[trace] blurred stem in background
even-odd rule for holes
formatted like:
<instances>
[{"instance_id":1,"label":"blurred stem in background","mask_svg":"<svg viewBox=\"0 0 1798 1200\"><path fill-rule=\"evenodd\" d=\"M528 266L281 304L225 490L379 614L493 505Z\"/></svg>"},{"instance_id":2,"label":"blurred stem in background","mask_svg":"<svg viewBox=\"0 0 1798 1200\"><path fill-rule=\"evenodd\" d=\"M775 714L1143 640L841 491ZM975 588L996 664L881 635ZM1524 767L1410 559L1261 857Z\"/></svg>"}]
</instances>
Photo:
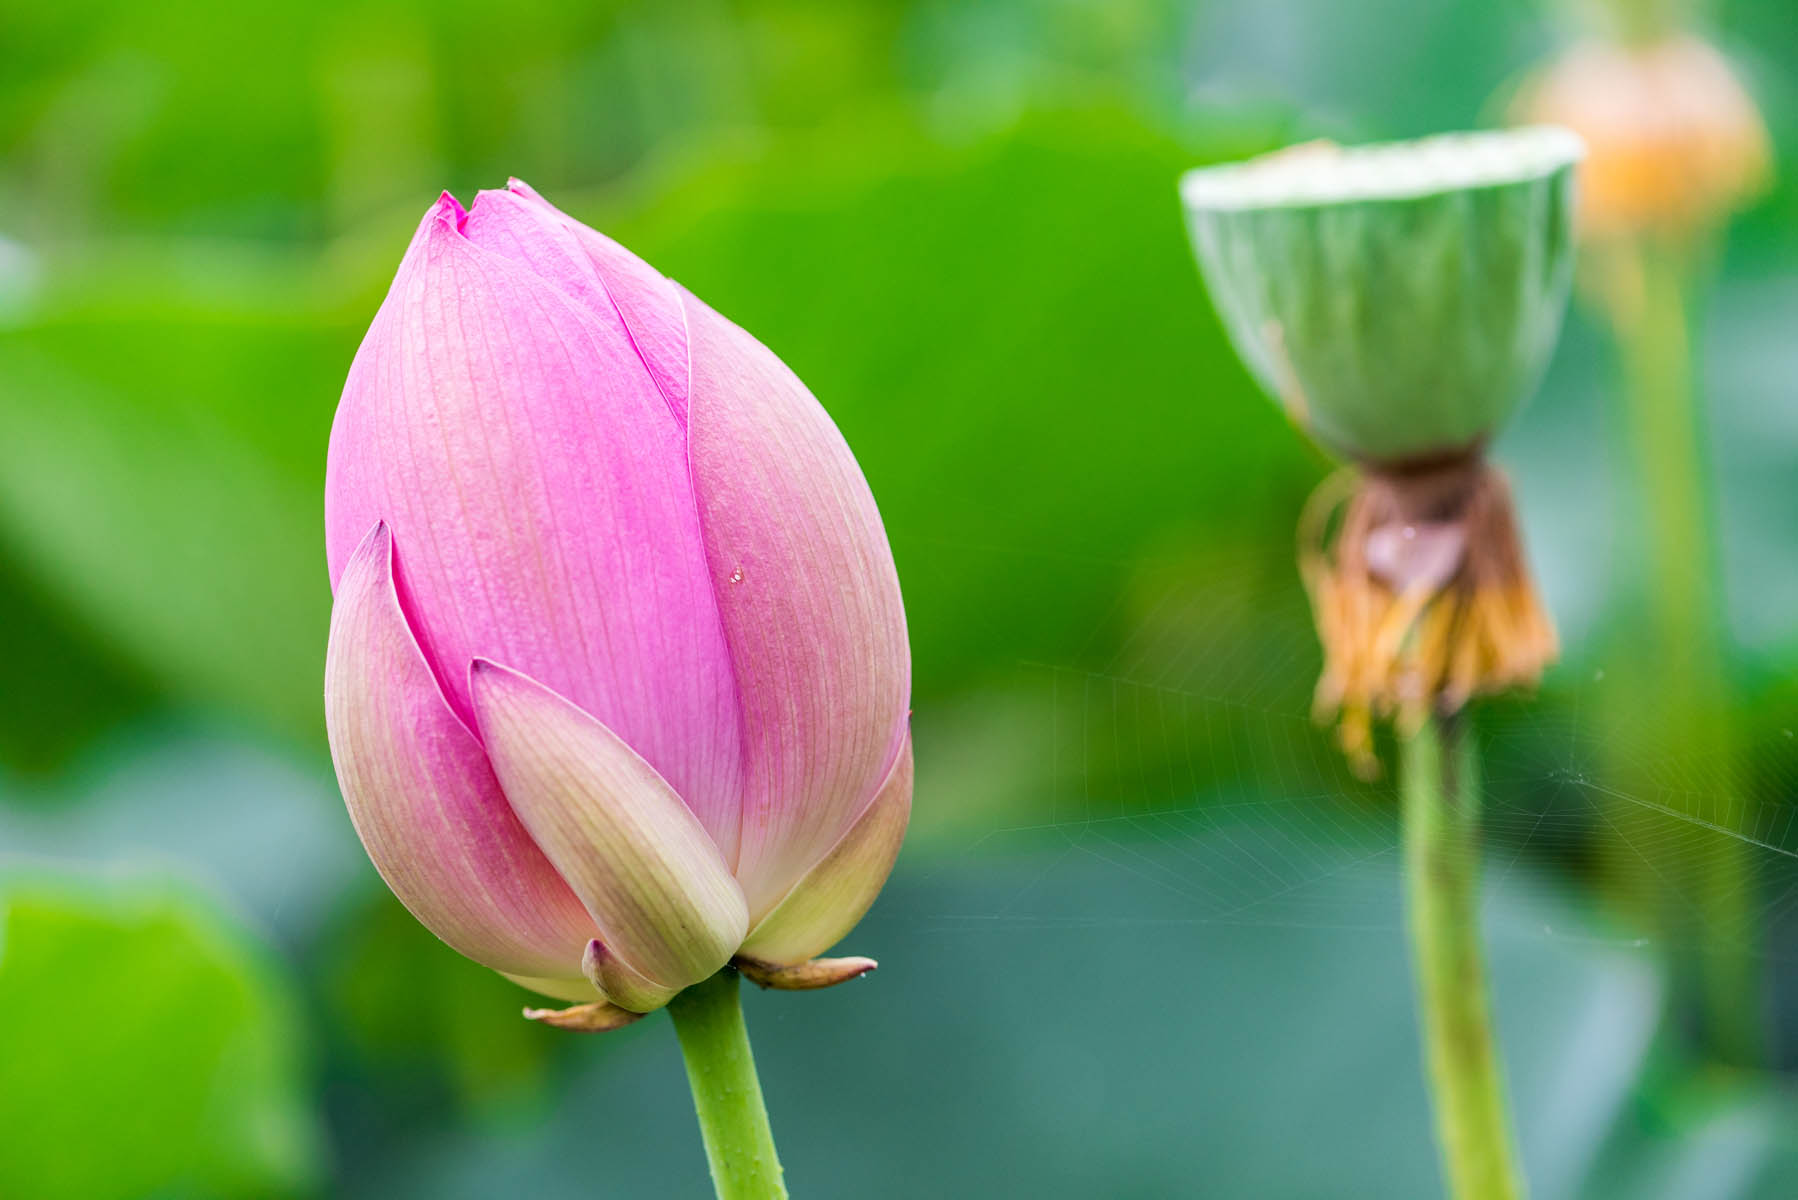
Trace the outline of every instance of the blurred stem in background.
<instances>
[{"instance_id":1,"label":"blurred stem in background","mask_svg":"<svg viewBox=\"0 0 1798 1200\"><path fill-rule=\"evenodd\" d=\"M1679 0L1611 0L1611 17L1618 39L1627 43L1646 43L1667 35L1679 26L1682 8L1688 7Z\"/></svg>"},{"instance_id":2,"label":"blurred stem in background","mask_svg":"<svg viewBox=\"0 0 1798 1200\"><path fill-rule=\"evenodd\" d=\"M1490 1019L1479 929L1480 791L1477 756L1464 718L1432 719L1401 743L1400 782L1409 921L1423 1039L1445 1177L1451 1194L1459 1200L1511 1200L1526 1193L1515 1165L1502 1079Z\"/></svg>"},{"instance_id":3,"label":"blurred stem in background","mask_svg":"<svg viewBox=\"0 0 1798 1200\"><path fill-rule=\"evenodd\" d=\"M1607 875L1640 912L1653 914L1681 952L1677 1006L1692 1017L1707 1052L1734 1064L1760 1063L1765 1051L1764 999L1754 923L1756 880L1748 844L1720 831L1704 853L1683 857L1671 878L1647 862L1634 835L1658 818L1637 801L1646 796L1713 826L1727 827L1737 797L1715 525L1707 477L1706 442L1694 367L1691 315L1702 263L1726 217L1762 191L1770 174L1769 140L1759 112L1725 54L1686 30L1691 16L1676 0L1607 0L1611 37L1574 46L1528 81L1516 107L1521 118L1569 125L1588 143L1578 203L1589 289L1619 344L1623 396L1622 429L1630 468L1618 511L1638 517L1644 554L1630 590L1632 615L1619 622L1623 648L1606 702L1614 798L1604 815L1608 842L1600 849ZM1675 773L1673 789L1621 755L1627 745L1647 745Z\"/></svg>"},{"instance_id":4,"label":"blurred stem in background","mask_svg":"<svg viewBox=\"0 0 1798 1200\"><path fill-rule=\"evenodd\" d=\"M740 1005L738 973L728 966L713 977L680 993L668 1006L679 1040L718 1200L783 1200L787 1195Z\"/></svg>"},{"instance_id":5,"label":"blurred stem in background","mask_svg":"<svg viewBox=\"0 0 1798 1200\"><path fill-rule=\"evenodd\" d=\"M1729 688L1724 672L1715 524L1709 498L1701 415L1694 380L1689 310L1693 271L1678 250L1646 237L1625 251L1605 300L1618 341L1632 494L1625 508L1645 516L1647 624L1638 634L1650 674L1610 693L1629 710L1622 718L1681 771L1681 806L1693 817L1714 821L1735 795L1732 740L1728 722ZM1747 843L1719 833L1712 850L1693 861L1676 885L1685 896L1670 896L1650 879L1666 925L1691 952L1681 955L1686 994L1675 1002L1694 1014L1706 1050L1733 1064L1760 1062L1765 1050L1765 1009L1753 926L1754 866ZM1611 814L1626 830L1639 811ZM1624 846L1625 865L1637 861Z\"/></svg>"}]
</instances>

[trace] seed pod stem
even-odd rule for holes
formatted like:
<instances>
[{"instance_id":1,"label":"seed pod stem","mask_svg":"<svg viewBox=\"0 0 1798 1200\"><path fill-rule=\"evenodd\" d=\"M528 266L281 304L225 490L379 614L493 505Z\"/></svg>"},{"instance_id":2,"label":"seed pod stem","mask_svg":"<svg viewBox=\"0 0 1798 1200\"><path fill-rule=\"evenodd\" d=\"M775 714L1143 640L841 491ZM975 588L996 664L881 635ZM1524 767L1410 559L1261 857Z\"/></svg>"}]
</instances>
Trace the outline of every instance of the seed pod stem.
<instances>
[{"instance_id":1,"label":"seed pod stem","mask_svg":"<svg viewBox=\"0 0 1798 1200\"><path fill-rule=\"evenodd\" d=\"M1440 1149L1449 1193L1458 1200L1519 1200L1526 1192L1514 1161L1501 1072L1491 1025L1478 928L1480 791L1476 753L1463 720L1428 718L1403 743L1400 766L1409 921L1427 1068L1432 1087Z\"/></svg>"}]
</instances>

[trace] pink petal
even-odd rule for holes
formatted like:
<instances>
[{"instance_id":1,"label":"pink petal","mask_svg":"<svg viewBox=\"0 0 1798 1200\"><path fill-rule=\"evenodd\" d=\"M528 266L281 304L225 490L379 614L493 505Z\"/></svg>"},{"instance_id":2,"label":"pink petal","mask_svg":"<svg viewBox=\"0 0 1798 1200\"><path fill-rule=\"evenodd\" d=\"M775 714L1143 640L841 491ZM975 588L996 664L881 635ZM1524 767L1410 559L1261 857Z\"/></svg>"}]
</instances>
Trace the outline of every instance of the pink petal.
<instances>
[{"instance_id":1,"label":"pink petal","mask_svg":"<svg viewBox=\"0 0 1798 1200\"><path fill-rule=\"evenodd\" d=\"M913 761L909 736L890 774L872 801L838 842L751 930L738 954L765 963L786 965L806 962L833 946L852 929L870 907L890 873L908 824L913 786Z\"/></svg>"},{"instance_id":2,"label":"pink petal","mask_svg":"<svg viewBox=\"0 0 1798 1200\"><path fill-rule=\"evenodd\" d=\"M375 866L396 895L419 920L458 952L499 971L533 977L591 998L591 987L580 975L581 956L595 929L589 916L508 806L480 745L448 707L414 641L396 595L392 570L392 541L386 528L378 524L344 565L333 610L325 677L326 720L338 778L351 818Z\"/></svg>"},{"instance_id":3,"label":"pink petal","mask_svg":"<svg viewBox=\"0 0 1798 1200\"><path fill-rule=\"evenodd\" d=\"M520 180L512 179L506 191L479 192L464 225L466 236L478 245L515 260L569 295L600 320L621 320L639 356L683 426L687 415L688 358L684 316L676 285L618 243L561 212Z\"/></svg>"},{"instance_id":4,"label":"pink petal","mask_svg":"<svg viewBox=\"0 0 1798 1200\"><path fill-rule=\"evenodd\" d=\"M326 498L328 551L334 575L341 572L356 539L377 520L386 520L406 550L399 589L420 644L456 712L471 719L466 664L483 656L509 662L593 714L640 752L692 807L730 860L737 852L742 753L735 680L716 608L688 474L683 432L619 320L597 319L519 262L476 245L460 231L465 215L447 196L428 215L352 368L332 435Z\"/></svg>"},{"instance_id":5,"label":"pink petal","mask_svg":"<svg viewBox=\"0 0 1798 1200\"><path fill-rule=\"evenodd\" d=\"M533 977L505 972L505 977L524 988L543 995L577 1004L594 1002L595 984L584 974L578 979L564 979Z\"/></svg>"},{"instance_id":6,"label":"pink petal","mask_svg":"<svg viewBox=\"0 0 1798 1200\"><path fill-rule=\"evenodd\" d=\"M851 452L823 409L783 363L746 333L684 292L691 342L690 459L707 554L741 695L746 777L738 876L757 919L833 846L888 773L904 733L911 673L904 615L894 563L873 497Z\"/></svg>"},{"instance_id":7,"label":"pink petal","mask_svg":"<svg viewBox=\"0 0 1798 1200\"><path fill-rule=\"evenodd\" d=\"M743 895L708 833L665 780L609 728L535 680L485 660L476 660L470 674L479 729L508 801L540 847L582 899L597 926L600 956L617 960L616 979L607 979L606 994L613 1002L641 1011L720 970L740 943L748 923Z\"/></svg>"}]
</instances>

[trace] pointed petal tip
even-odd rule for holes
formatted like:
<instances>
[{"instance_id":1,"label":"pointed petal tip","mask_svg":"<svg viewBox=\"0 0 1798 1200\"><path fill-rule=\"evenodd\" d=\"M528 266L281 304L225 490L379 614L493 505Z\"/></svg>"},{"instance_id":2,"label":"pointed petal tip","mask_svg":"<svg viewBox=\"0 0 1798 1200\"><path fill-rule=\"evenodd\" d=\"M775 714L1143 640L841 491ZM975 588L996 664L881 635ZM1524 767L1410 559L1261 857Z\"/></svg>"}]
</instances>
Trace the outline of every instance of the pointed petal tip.
<instances>
[{"instance_id":1,"label":"pointed petal tip","mask_svg":"<svg viewBox=\"0 0 1798 1200\"><path fill-rule=\"evenodd\" d=\"M392 532L385 519L377 519L374 525L364 537L355 554L379 558L391 565Z\"/></svg>"},{"instance_id":2,"label":"pointed petal tip","mask_svg":"<svg viewBox=\"0 0 1798 1200\"><path fill-rule=\"evenodd\" d=\"M427 212L427 219L432 220L437 226L459 234L466 219L467 213L464 207L451 192L445 189Z\"/></svg>"},{"instance_id":3,"label":"pointed petal tip","mask_svg":"<svg viewBox=\"0 0 1798 1200\"><path fill-rule=\"evenodd\" d=\"M355 545L348 558L341 563L341 568L332 570L330 580L334 596L341 586L345 576L365 564L374 563L378 568L377 580L390 579L392 567L392 540L391 531L384 520L378 520Z\"/></svg>"},{"instance_id":4,"label":"pointed petal tip","mask_svg":"<svg viewBox=\"0 0 1798 1200\"><path fill-rule=\"evenodd\" d=\"M426 212L407 257L422 254L429 260L432 252L465 248L470 244L467 235L468 211L455 196L446 190L442 193Z\"/></svg>"},{"instance_id":5,"label":"pointed petal tip","mask_svg":"<svg viewBox=\"0 0 1798 1200\"><path fill-rule=\"evenodd\" d=\"M590 939L582 958L582 970L594 987L618 1006L640 1013L646 1013L665 1006L680 989L657 984L611 953L599 938Z\"/></svg>"},{"instance_id":6,"label":"pointed petal tip","mask_svg":"<svg viewBox=\"0 0 1798 1200\"><path fill-rule=\"evenodd\" d=\"M536 683L520 673L482 656L475 656L469 660L466 677L472 704L480 705L477 684L487 685L500 682L507 677L514 677L529 683Z\"/></svg>"}]
</instances>

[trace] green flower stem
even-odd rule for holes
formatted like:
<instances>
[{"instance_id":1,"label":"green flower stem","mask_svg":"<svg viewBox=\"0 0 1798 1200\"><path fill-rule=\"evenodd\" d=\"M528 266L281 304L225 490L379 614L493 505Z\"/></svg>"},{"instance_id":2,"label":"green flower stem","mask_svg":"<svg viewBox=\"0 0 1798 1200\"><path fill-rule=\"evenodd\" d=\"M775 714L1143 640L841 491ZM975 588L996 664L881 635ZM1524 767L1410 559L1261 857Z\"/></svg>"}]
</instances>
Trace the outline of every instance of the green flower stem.
<instances>
[{"instance_id":1,"label":"green flower stem","mask_svg":"<svg viewBox=\"0 0 1798 1200\"><path fill-rule=\"evenodd\" d=\"M1611 6L1616 32L1625 42L1640 44L1652 43L1675 33L1679 26L1682 10L1691 7L1676 0L1613 0Z\"/></svg>"},{"instance_id":2,"label":"green flower stem","mask_svg":"<svg viewBox=\"0 0 1798 1200\"><path fill-rule=\"evenodd\" d=\"M1693 379L1694 369L1687 308L1686 272L1674 252L1644 245L1636 257L1639 291L1631 301L1613 306L1626 393L1626 417L1640 507L1646 519L1656 635L1701 638L1696 653L1711 662L1715 653L1715 555L1709 535L1710 516ZM1695 657L1681 645L1680 658L1688 662Z\"/></svg>"},{"instance_id":3,"label":"green flower stem","mask_svg":"<svg viewBox=\"0 0 1798 1200\"><path fill-rule=\"evenodd\" d=\"M1729 809L1734 787L1727 683L1723 673L1722 602L1716 582L1719 568L1695 376L1688 305L1693 273L1689 253L1643 240L1636 253L1638 292L1626 302L1612 304L1622 363L1636 508L1644 517L1649 575L1644 581L1650 626L1636 633L1655 649L1644 653L1653 674L1620 696L1637 731L1692 771L1680 800L1696 818L1714 819L1718 809ZM1667 917L1684 942L1696 948L1694 1003L1702 1036L1711 1052L1741 1065L1760 1061L1764 1043L1764 1020L1751 905L1754 892L1753 865L1746 843L1720 835L1699 862L1669 866L1688 876L1678 882L1683 896ZM1628 831L1640 813L1613 813L1615 828ZM1665 879L1642 880L1648 893L1665 899ZM1626 847L1626 862L1640 854Z\"/></svg>"},{"instance_id":4,"label":"green flower stem","mask_svg":"<svg viewBox=\"0 0 1798 1200\"><path fill-rule=\"evenodd\" d=\"M1455 1200L1516 1200L1526 1193L1514 1162L1500 1069L1490 1021L1479 935L1479 783L1472 741L1457 723L1430 721L1402 744L1400 769L1409 918L1426 1059L1445 1174Z\"/></svg>"},{"instance_id":5,"label":"green flower stem","mask_svg":"<svg viewBox=\"0 0 1798 1200\"><path fill-rule=\"evenodd\" d=\"M739 1000L738 972L728 966L713 977L680 993L668 1006L679 1039L718 1200L783 1200L787 1195Z\"/></svg>"}]
</instances>

